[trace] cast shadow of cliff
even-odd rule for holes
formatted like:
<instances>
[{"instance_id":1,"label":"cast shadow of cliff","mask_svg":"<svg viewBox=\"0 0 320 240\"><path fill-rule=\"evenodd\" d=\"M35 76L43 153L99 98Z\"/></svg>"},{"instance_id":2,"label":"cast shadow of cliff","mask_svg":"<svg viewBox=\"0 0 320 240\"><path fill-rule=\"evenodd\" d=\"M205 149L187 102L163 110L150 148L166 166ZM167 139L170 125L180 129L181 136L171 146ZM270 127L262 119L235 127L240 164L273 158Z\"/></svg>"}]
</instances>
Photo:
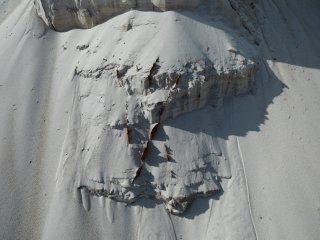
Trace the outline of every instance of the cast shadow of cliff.
<instances>
[{"instance_id":1,"label":"cast shadow of cliff","mask_svg":"<svg viewBox=\"0 0 320 240\"><path fill-rule=\"evenodd\" d=\"M239 96L229 97L225 98L223 105L219 107L205 106L204 108L191 112L183 114L175 118L165 120L160 126L155 139L164 142L169 141L169 136L165 133L173 128L180 131L181 133L186 132L191 133L196 135L201 134L205 134L210 136L214 139L219 139L227 141L231 136L244 137L250 132L259 132L261 127L268 119L268 107L273 104L274 100L287 88L276 76L269 68L267 64L262 60L255 77L256 85L255 91L251 93ZM192 219L199 215L204 214L210 207L209 201L216 201L220 199L224 193L223 189L219 192L209 197L197 197L186 211L181 217Z\"/></svg>"},{"instance_id":2,"label":"cast shadow of cliff","mask_svg":"<svg viewBox=\"0 0 320 240\"><path fill-rule=\"evenodd\" d=\"M246 95L230 97L225 99L223 106L216 108L209 106L190 113L186 113L174 119L168 119L163 124L164 127L175 128L195 134L205 133L213 137L228 140L231 136L244 137L251 132L259 132L262 125L268 121L268 110L284 91L290 91L290 81L287 80L288 86L281 81L273 71L270 66L277 64L278 66L285 65L289 68L303 67L305 68L320 69L320 46L317 42L318 34L308 34L309 29L301 28L304 32L298 33L290 30L295 28L294 23L286 23L287 27L282 23L279 23L279 29L276 21L272 26L261 26L261 30L263 38L260 46L256 46L261 55L261 59L255 79L256 83L256 87L254 92ZM203 214L210 209L210 201L215 202L217 196L213 196L206 198L197 198L183 216L190 219ZM200 21L204 21L202 17L191 14L186 14ZM161 134L164 140L168 139L164 130ZM275 34L280 32L282 34Z\"/></svg>"},{"instance_id":3,"label":"cast shadow of cliff","mask_svg":"<svg viewBox=\"0 0 320 240\"><path fill-rule=\"evenodd\" d=\"M166 142L170 139L166 132L174 129L182 134L185 132L196 135L203 134L208 135L214 139L220 139L227 142L233 136L242 137L246 136L249 132L259 132L261 127L268 119L268 107L272 105L277 97L287 88L277 77L268 66L265 60L261 60L258 70L255 77L256 85L255 90L251 93L238 96L229 97L225 98L222 106L218 107L206 106L198 110L186 113L174 118L167 119L161 123L155 136L154 140ZM213 195L208 197L196 197L191 203L188 208L180 217L189 219L193 219L197 216L204 214L210 209L210 201L214 204L224 195L224 189L220 186L220 191ZM161 202L152 202L141 199L134 204L148 208L152 208L157 204L161 204ZM164 159L156 161L154 156L159 154L154 154L147 159L149 165L157 166ZM152 179L151 174L148 178ZM153 162L149 162L150 158Z\"/></svg>"},{"instance_id":4,"label":"cast shadow of cliff","mask_svg":"<svg viewBox=\"0 0 320 240\"><path fill-rule=\"evenodd\" d=\"M169 139L164 130L164 127L174 128L195 134L203 133L221 139L228 140L230 136L235 136L244 137L251 131L259 132L261 127L268 118L268 107L273 104L275 98L280 95L287 86L280 81L273 73L265 63L260 63L260 66L255 78L256 83L255 90L247 94L229 97L225 98L222 106L216 107L208 105L198 110L182 114L175 118L171 118L166 120L162 123L157 136L158 140L165 141Z\"/></svg>"}]
</instances>

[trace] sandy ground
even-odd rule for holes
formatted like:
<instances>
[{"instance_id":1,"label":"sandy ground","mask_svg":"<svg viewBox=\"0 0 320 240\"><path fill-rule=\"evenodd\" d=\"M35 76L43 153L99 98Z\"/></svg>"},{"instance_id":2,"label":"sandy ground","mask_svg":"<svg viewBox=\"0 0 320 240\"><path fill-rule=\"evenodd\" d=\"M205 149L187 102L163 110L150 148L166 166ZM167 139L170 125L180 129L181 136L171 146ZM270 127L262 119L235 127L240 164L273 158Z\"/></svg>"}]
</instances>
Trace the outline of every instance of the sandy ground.
<instances>
[{"instance_id":1,"label":"sandy ground","mask_svg":"<svg viewBox=\"0 0 320 240\"><path fill-rule=\"evenodd\" d=\"M113 39L119 37L116 33L129 16L124 14L90 30L74 30L64 33L57 33L47 28L37 16L32 1L8 1L0 0L0 189L0 239L237 239L318 239L320 232L320 210L319 145L320 127L319 95L320 59L319 2L315 0L299 1L260 1L257 6L260 12L259 24L263 34L258 50L260 54L259 68L255 77L257 84L255 94L227 98L223 106L217 109L208 106L166 121L161 128L174 139L210 137L229 162L232 178L221 180L222 192L211 197L197 199L183 216L170 215L166 210L164 204L145 199L129 205L101 197L83 195L79 202L69 188L59 171L68 139L72 114L75 84L72 80L75 66L88 67L95 66L103 55L111 53L116 47L106 40L105 48L95 48L101 39ZM140 22L150 19L158 24L164 19L161 14L137 13ZM148 26L144 26L132 37L136 42L151 31ZM79 51L76 47L88 43L92 46L90 56ZM173 47L168 55L168 63L175 52ZM218 29L216 34L221 37L226 29ZM121 49L131 50L130 46L119 48L117 54L121 55ZM85 211L83 205L90 205L90 211ZM198 49L191 49L190 53L198 54ZM173 34L168 26L167 36ZM157 43L162 42L159 34Z\"/></svg>"}]
</instances>

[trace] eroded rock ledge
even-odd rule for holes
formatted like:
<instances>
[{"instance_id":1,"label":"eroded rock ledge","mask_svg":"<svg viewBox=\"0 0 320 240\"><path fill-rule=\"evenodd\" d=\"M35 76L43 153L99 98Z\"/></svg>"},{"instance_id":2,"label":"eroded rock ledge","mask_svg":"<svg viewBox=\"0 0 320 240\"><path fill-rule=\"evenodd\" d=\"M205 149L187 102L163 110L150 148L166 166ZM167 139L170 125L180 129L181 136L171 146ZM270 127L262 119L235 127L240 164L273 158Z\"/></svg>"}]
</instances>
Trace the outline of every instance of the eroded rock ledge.
<instances>
[{"instance_id":1,"label":"eroded rock ledge","mask_svg":"<svg viewBox=\"0 0 320 240\"><path fill-rule=\"evenodd\" d=\"M150 11L186 10L195 11L200 8L204 9L204 14L223 16L225 22L237 27L242 26L256 44L259 44L260 40L256 30L257 26L252 19L256 17L255 4L256 0L218 0L220 1L212 0L34 0L35 5L39 16L44 20L47 25L58 31L67 31L71 29L78 28L88 29L100 24L113 17L131 10Z\"/></svg>"},{"instance_id":2,"label":"eroded rock ledge","mask_svg":"<svg viewBox=\"0 0 320 240\"><path fill-rule=\"evenodd\" d=\"M201 0L105 0L107 1L97 0L92 1L86 0L36 0L36 4L43 19L56 30L61 31L65 31L74 28L90 28L110 18L123 13L132 9L147 11L163 11L175 9L193 9L199 6Z\"/></svg>"},{"instance_id":3,"label":"eroded rock ledge","mask_svg":"<svg viewBox=\"0 0 320 240\"><path fill-rule=\"evenodd\" d=\"M70 144L74 141L79 141L77 147L67 150L65 155L72 158L81 159L84 164L74 188L81 192L83 205L87 208L85 199L91 196L107 197L117 201L132 203L142 198L147 198L163 202L171 213L182 214L193 200L200 196L207 196L221 191L220 182L222 178L231 178L229 164L219 146L215 143L211 136L206 135L194 136L188 144L184 143L186 135L181 139L175 140L178 135L165 131L165 125L166 119L176 117L184 113L199 109L207 105L216 107L221 105L225 97L248 93L253 90L256 64L239 56L234 58L239 61L237 69L218 71L214 69L213 64L202 61L185 63L180 70L173 68L171 73L165 72L161 69L161 59L157 58L147 69L140 69L136 65L129 66L103 61L100 66L95 69L76 69L74 75L78 91L75 96L78 100L73 110L74 120L80 127L73 130L77 133L70 134L81 138L71 140ZM108 97L100 91L107 88L114 88L114 92L121 90L124 99L112 104L106 104ZM90 169L106 170L97 177L93 177ZM104 161L114 162L111 169L106 169ZM185 148L189 149L192 155L184 154ZM167 133L167 140L162 139L163 132ZM95 149L89 149L87 145L93 145ZM103 79L107 79L112 82L108 84ZM94 141L94 135L100 136ZM84 176L83 171L87 172Z\"/></svg>"}]
</instances>

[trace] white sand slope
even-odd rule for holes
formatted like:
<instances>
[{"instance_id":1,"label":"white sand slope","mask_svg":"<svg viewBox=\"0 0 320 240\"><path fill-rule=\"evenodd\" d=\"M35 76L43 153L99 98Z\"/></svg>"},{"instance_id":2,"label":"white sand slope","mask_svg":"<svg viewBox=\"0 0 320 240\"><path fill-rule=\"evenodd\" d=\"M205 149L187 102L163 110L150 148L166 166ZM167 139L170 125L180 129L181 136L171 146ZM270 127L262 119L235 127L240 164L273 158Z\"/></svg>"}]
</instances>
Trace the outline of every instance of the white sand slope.
<instances>
[{"instance_id":1,"label":"white sand slope","mask_svg":"<svg viewBox=\"0 0 320 240\"><path fill-rule=\"evenodd\" d=\"M197 1L200 7L187 10L162 12L130 10L90 29L57 32L49 28L38 16L33 1L0 1L0 239L267 239L317 239L320 234L319 145L319 108L320 46L319 42L320 5L317 0L269 1ZM58 20L61 27L64 20Z\"/></svg>"}]
</instances>

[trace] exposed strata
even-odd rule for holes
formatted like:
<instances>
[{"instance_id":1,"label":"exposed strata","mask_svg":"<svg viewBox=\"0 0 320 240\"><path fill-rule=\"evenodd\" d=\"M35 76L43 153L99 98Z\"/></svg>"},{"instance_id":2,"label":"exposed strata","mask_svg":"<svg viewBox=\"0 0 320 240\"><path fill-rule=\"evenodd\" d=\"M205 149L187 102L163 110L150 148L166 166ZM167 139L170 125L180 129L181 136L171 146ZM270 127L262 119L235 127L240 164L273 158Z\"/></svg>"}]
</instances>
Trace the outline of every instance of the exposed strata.
<instances>
[{"instance_id":1,"label":"exposed strata","mask_svg":"<svg viewBox=\"0 0 320 240\"><path fill-rule=\"evenodd\" d=\"M105 73L113 77L118 86L124 89L127 95L139 102L140 108L133 112L128 112L126 122L130 122L135 124L139 124L139 114L150 124L157 124L171 117L176 117L180 114L198 109L207 105L220 106L225 97L248 93L253 90L254 84L254 76L256 69L256 64L251 60L246 59L240 55L233 57L233 61L237 68L235 69L215 69L214 64L205 59L195 62L186 62L181 66L175 66L168 72L162 72L158 57L147 69L141 69L137 66L103 62L96 69L89 69L75 70L75 77L80 77L84 79L100 79ZM231 55L235 50L229 49ZM123 122L117 124L120 125L126 124Z\"/></svg>"},{"instance_id":2,"label":"exposed strata","mask_svg":"<svg viewBox=\"0 0 320 240\"><path fill-rule=\"evenodd\" d=\"M225 97L248 93L254 89L254 77L256 65L253 61L246 59L239 55L234 57L234 62L238 61L237 68L228 70L216 71L212 63L198 62L187 62L181 66L177 66L180 70L173 68L171 73L161 71L161 59L157 58L148 68L140 69L133 65L129 66L103 61L100 66L94 69L75 69L74 79L77 83L72 122L76 123L69 136L74 136L69 139L71 145L77 142L76 146L65 150L65 158L74 158L87 164L77 163L78 167L77 179L73 188L84 194L101 197L107 197L117 201L129 203L135 202L142 198L147 198L165 202L168 210L175 214L181 214L196 197L211 195L220 191L220 178L231 178L229 163L219 146L212 137L204 134L193 138L189 143L183 143L184 139L173 141L176 137L165 130L165 120L209 105L216 107L222 104ZM186 147L195 154L191 156L183 153ZM117 102L110 91L122 97ZM168 137L165 141L160 136L164 131ZM114 162L111 168L106 168L106 162ZM93 170L102 172L98 175L89 173ZM103 91L108 87L109 93Z\"/></svg>"},{"instance_id":3,"label":"exposed strata","mask_svg":"<svg viewBox=\"0 0 320 240\"><path fill-rule=\"evenodd\" d=\"M42 16L48 24L49 24L55 29L59 31L65 31L74 28L90 28L110 18L123 13L132 9L147 11L163 11L175 9L194 9L200 4L200 0L109 0L105 1L99 0L90 1L86 0L36 0L36 3L39 9L43 8L43 12Z\"/></svg>"}]
</instances>

